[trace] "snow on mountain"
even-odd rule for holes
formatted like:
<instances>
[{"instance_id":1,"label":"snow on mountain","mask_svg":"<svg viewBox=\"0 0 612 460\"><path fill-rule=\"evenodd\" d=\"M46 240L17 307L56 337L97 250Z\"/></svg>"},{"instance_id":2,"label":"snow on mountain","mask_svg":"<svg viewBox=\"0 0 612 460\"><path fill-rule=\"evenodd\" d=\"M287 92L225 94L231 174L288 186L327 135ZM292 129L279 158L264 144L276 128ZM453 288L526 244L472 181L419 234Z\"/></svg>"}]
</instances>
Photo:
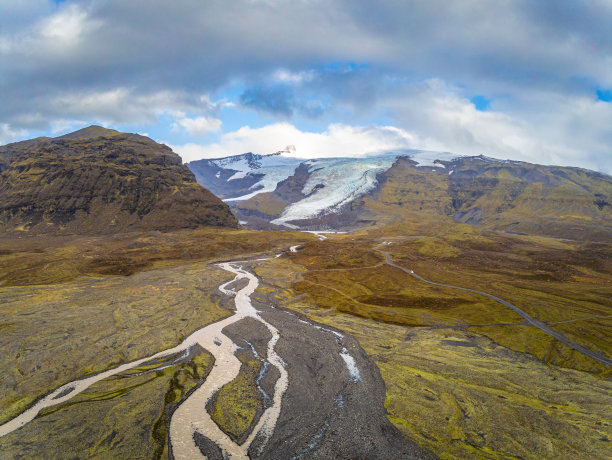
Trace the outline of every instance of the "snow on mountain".
<instances>
[{"instance_id":1,"label":"snow on mountain","mask_svg":"<svg viewBox=\"0 0 612 460\"><path fill-rule=\"evenodd\" d=\"M211 161L220 168L238 171L226 180L229 181L243 178L252 173L265 175L261 179L250 187L254 192L236 197L223 199L225 202L246 200L260 193L264 193L274 191L278 183L286 179L293 174L297 166L305 160L301 159L284 157L278 154L270 155L242 155L235 157L230 157Z\"/></svg>"},{"instance_id":2,"label":"snow on mountain","mask_svg":"<svg viewBox=\"0 0 612 460\"><path fill-rule=\"evenodd\" d=\"M439 167L443 168L446 166L438 161L452 161L460 156L446 152L424 151L411 151L405 156L409 156L412 160L416 162L418 166Z\"/></svg>"},{"instance_id":3,"label":"snow on mountain","mask_svg":"<svg viewBox=\"0 0 612 460\"><path fill-rule=\"evenodd\" d=\"M448 163L459 157L450 153L415 150L404 150L389 152L382 152L358 158L345 157L314 159L307 160L289 156L294 152L289 146L285 150L269 155L261 155L250 153L224 158L198 161L195 167L196 177L201 177L208 187L223 197L223 201L230 202L245 201L261 193L274 192L279 184L295 174L299 165L304 164L308 169L308 176L301 190L295 190L295 196L305 197L294 202L289 201L288 205L279 216L272 220L272 224L295 227L295 221L306 220L341 212L343 206L374 189L377 185L376 175L390 168L398 157L409 157L415 162L417 167L434 168L445 168Z\"/></svg>"},{"instance_id":4,"label":"snow on mountain","mask_svg":"<svg viewBox=\"0 0 612 460\"><path fill-rule=\"evenodd\" d=\"M310 161L306 163L309 167L310 176L303 188L302 192L307 197L288 206L278 218L270 222L274 224L292 227L291 221L308 219L339 211L342 206L363 195L374 188L377 184L376 174L391 167L398 155L386 155L377 157L355 158L343 158L327 159Z\"/></svg>"}]
</instances>

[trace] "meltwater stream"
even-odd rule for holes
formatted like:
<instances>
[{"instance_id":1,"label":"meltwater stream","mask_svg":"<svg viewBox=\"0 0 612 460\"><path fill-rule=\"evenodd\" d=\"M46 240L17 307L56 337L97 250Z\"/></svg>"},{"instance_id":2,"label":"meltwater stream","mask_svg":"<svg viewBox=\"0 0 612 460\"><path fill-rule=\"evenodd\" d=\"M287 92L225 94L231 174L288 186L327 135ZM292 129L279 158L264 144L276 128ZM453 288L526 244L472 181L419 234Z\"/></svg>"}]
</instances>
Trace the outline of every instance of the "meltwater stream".
<instances>
[{"instance_id":1,"label":"meltwater stream","mask_svg":"<svg viewBox=\"0 0 612 460\"><path fill-rule=\"evenodd\" d=\"M223 321L209 325L198 332L202 336L198 343L214 355L215 363L204 384L191 394L175 411L170 422L170 438L173 455L177 458L197 458L203 456L194 441L195 433L203 434L217 445L227 457L239 459L248 458L247 452L254 440L259 437L260 446L263 447L273 432L280 413L281 400L288 383L288 376L284 361L275 353L275 346L279 338L278 330L260 317L257 310L252 306L250 297L260 283L256 276L240 267L236 267L231 263L222 263L220 267L235 274L235 278L232 282L221 285L219 289L227 295L233 295L233 291L226 289L229 284L240 279L248 278L248 284L235 293L236 312L233 316ZM273 402L264 412L250 435L244 443L238 444L220 429L205 409L207 403L217 391L237 377L240 369L241 363L235 355L237 347L222 331L226 326L247 317L251 317L263 323L272 335L267 347L268 361L279 370L280 376L275 385Z\"/></svg>"},{"instance_id":2,"label":"meltwater stream","mask_svg":"<svg viewBox=\"0 0 612 460\"><path fill-rule=\"evenodd\" d=\"M235 262L219 263L219 267L236 275L233 281L223 284L218 288L227 295L235 295L236 312L232 316L197 330L177 346L88 377L64 384L41 399L21 414L0 426L0 437L18 429L34 419L44 409L66 402L95 383L151 361L183 352L196 344L210 352L215 358L214 366L204 383L185 400L181 404L173 413L170 423L170 441L174 458L181 459L204 458L194 439L195 433L200 433L216 443L223 452L224 458L241 459L248 458L247 452L254 440L258 438L258 446L262 449L274 431L280 412L282 398L288 384L288 374L283 361L274 350L279 337L278 330L263 319L252 305L250 297L259 285L257 277L244 269ZM234 356L237 347L222 331L225 327L247 317L253 318L264 324L271 334L267 349L268 362L278 369L280 376L276 382L272 404L265 410L248 438L241 445L235 442L217 426L205 409L207 402L217 391L237 377L242 363ZM225 288L230 284L246 277L248 284L236 292Z\"/></svg>"}]
</instances>

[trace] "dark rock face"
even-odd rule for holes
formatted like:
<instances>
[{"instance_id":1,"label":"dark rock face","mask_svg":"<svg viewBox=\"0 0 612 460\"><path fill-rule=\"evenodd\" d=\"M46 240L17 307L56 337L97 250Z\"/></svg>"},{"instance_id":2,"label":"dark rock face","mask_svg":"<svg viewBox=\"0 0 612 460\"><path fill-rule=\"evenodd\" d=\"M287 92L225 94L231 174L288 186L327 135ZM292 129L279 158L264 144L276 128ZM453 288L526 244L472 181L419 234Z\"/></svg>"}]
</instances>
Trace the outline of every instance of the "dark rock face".
<instances>
[{"instance_id":1,"label":"dark rock face","mask_svg":"<svg viewBox=\"0 0 612 460\"><path fill-rule=\"evenodd\" d=\"M210 192L195 182L195 177L171 149L143 136L121 133L99 127L90 127L55 139L41 138L0 147L0 231L27 230L33 233L59 233L104 234L135 230L160 230L165 231L209 225L237 227L237 222L227 206Z\"/></svg>"}]
</instances>

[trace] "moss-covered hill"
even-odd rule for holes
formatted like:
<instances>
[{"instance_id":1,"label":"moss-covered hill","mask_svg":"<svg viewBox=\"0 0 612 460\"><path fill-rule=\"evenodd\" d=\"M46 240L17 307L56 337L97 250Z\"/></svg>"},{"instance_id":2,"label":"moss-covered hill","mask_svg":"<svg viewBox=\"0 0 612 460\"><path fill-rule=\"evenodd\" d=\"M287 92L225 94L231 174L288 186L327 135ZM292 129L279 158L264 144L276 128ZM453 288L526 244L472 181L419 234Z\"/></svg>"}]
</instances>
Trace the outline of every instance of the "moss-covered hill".
<instances>
[{"instance_id":1,"label":"moss-covered hill","mask_svg":"<svg viewBox=\"0 0 612 460\"><path fill-rule=\"evenodd\" d=\"M449 162L443 162L446 168L432 168L418 167L408 158L399 158L390 169L378 176L380 186L376 190L350 204L362 219L377 222L389 222L402 218L422 220L448 218L480 227L521 234L535 234L582 240L609 240L612 229L612 177L598 172L573 167L547 166L519 162L496 160L484 157L461 157Z\"/></svg>"},{"instance_id":2,"label":"moss-covered hill","mask_svg":"<svg viewBox=\"0 0 612 460\"><path fill-rule=\"evenodd\" d=\"M122 133L96 126L92 126L57 138L39 138L0 147L0 232L26 231L30 233L56 233L105 234L136 230L170 230L203 226L238 227L237 221L227 206L209 191L196 183L194 176L170 148L141 135Z\"/></svg>"}]
</instances>

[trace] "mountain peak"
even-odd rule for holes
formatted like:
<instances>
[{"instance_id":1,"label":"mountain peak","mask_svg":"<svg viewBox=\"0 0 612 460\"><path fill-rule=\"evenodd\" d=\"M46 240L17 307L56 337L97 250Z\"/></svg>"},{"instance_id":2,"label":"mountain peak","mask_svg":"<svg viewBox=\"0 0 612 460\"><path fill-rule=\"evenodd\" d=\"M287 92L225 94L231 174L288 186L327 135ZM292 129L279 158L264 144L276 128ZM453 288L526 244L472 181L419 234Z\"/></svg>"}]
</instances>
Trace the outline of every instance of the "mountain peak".
<instances>
[{"instance_id":1,"label":"mountain peak","mask_svg":"<svg viewBox=\"0 0 612 460\"><path fill-rule=\"evenodd\" d=\"M122 133L116 130L112 129L105 128L101 126L95 125L90 126L61 136L59 136L54 139L91 139L99 137L112 136L117 135Z\"/></svg>"}]
</instances>

